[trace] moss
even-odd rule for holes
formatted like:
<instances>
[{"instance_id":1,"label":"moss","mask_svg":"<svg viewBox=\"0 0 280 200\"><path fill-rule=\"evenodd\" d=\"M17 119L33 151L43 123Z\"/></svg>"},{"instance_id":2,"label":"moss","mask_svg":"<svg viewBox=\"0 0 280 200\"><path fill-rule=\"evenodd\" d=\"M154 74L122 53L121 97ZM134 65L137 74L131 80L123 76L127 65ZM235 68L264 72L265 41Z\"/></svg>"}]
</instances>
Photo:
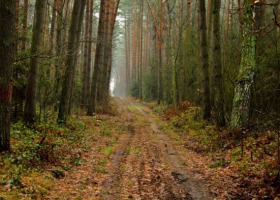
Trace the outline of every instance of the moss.
<instances>
[{"instance_id":1,"label":"moss","mask_svg":"<svg viewBox=\"0 0 280 200\"><path fill-rule=\"evenodd\" d=\"M104 151L105 156L109 157L113 152L113 148L111 147L107 147L109 148L105 148Z\"/></svg>"},{"instance_id":2,"label":"moss","mask_svg":"<svg viewBox=\"0 0 280 200\"><path fill-rule=\"evenodd\" d=\"M238 76L235 91L233 102L233 106L231 122L231 126L233 129L237 129L247 125L249 118L249 112L251 93L251 89L256 68L255 57L255 47L256 39L254 33L252 32L253 28L254 21L253 23L253 11L250 4L250 1L246 0L245 3L245 8L244 6L245 11L243 17L243 35L241 61L241 65Z\"/></svg>"}]
</instances>

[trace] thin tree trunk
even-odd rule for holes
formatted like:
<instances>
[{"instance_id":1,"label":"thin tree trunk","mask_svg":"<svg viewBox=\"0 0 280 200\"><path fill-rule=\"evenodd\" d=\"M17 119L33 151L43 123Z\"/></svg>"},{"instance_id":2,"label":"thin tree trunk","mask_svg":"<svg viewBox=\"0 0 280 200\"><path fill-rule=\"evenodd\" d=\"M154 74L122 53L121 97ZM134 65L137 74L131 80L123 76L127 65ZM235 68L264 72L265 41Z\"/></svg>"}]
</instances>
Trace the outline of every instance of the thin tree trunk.
<instances>
[{"instance_id":1,"label":"thin tree trunk","mask_svg":"<svg viewBox=\"0 0 280 200\"><path fill-rule=\"evenodd\" d=\"M8 0L3 0L0 4L0 65L0 124L0 152L5 151L10 149L10 121L11 111L12 89L12 71L15 51L16 49L16 41L15 37L16 29L15 24L16 26L16 1Z\"/></svg>"},{"instance_id":2,"label":"thin tree trunk","mask_svg":"<svg viewBox=\"0 0 280 200\"><path fill-rule=\"evenodd\" d=\"M55 50L54 50L56 54L57 60L54 67L55 67L55 79L54 96L54 100L55 104L54 109L56 112L58 109L58 104L56 103L58 98L59 98L59 91L61 83L61 77L60 72L63 67L63 62L62 53L64 49L62 45L63 41L63 17L64 5L62 1L63 0L55 0L56 2L57 11L56 18L56 35Z\"/></svg>"},{"instance_id":3,"label":"thin tree trunk","mask_svg":"<svg viewBox=\"0 0 280 200\"><path fill-rule=\"evenodd\" d=\"M125 24L125 34L126 56L126 95L127 97L129 93L130 83L130 25L128 21L127 17L126 15Z\"/></svg>"},{"instance_id":4,"label":"thin tree trunk","mask_svg":"<svg viewBox=\"0 0 280 200\"><path fill-rule=\"evenodd\" d=\"M22 22L23 34L23 38L24 40L22 41L21 48L22 51L25 51L26 47L26 43L27 31L27 26L28 10L28 0L24 0L24 7L23 18Z\"/></svg>"},{"instance_id":5,"label":"thin tree trunk","mask_svg":"<svg viewBox=\"0 0 280 200\"><path fill-rule=\"evenodd\" d=\"M221 44L220 23L220 14L221 0L212 0L214 1L213 20L213 66L214 64L213 73L214 79L213 81L214 85L213 92L216 117L216 122L218 126L225 126L224 108L223 85L222 76L222 72L221 51Z\"/></svg>"},{"instance_id":6,"label":"thin tree trunk","mask_svg":"<svg viewBox=\"0 0 280 200\"><path fill-rule=\"evenodd\" d=\"M76 25L76 29L75 42L76 50L73 55L72 60L74 68L71 72L70 92L70 97L68 103L68 111L67 109L68 115L71 115L71 112L73 104L73 95L75 83L75 78L76 68L78 61L78 53L80 49L80 38L82 31L82 26L84 17L84 13L86 2L86 0L82 0L81 3L81 8L79 13L79 17L78 21ZM82 63L82 61L79 62Z\"/></svg>"},{"instance_id":7,"label":"thin tree trunk","mask_svg":"<svg viewBox=\"0 0 280 200\"><path fill-rule=\"evenodd\" d=\"M213 56L216 56L214 55L213 54L213 26L216 24L213 24L213 18L214 4L213 0L208 0L208 3L207 18L205 19L209 19L207 21L207 39L208 57L209 69L213 69L213 65L215 65L214 61L213 60ZM215 105L214 104L214 99L213 94L211 91L211 89L212 91L214 86L213 84L213 80L210 79L210 77L209 77L211 86L210 88L210 98L211 106Z\"/></svg>"},{"instance_id":8,"label":"thin tree trunk","mask_svg":"<svg viewBox=\"0 0 280 200\"><path fill-rule=\"evenodd\" d=\"M238 0L238 9L239 23L240 27L239 25L240 31L241 34L242 32L242 19L243 15L242 17L243 13L242 9L243 9L241 4L241 0Z\"/></svg>"},{"instance_id":9,"label":"thin tree trunk","mask_svg":"<svg viewBox=\"0 0 280 200\"><path fill-rule=\"evenodd\" d=\"M161 102L163 97L163 92L162 69L163 68L162 63L163 65L162 58L162 39L163 41L162 34L162 29L163 23L162 25L163 15L163 4L160 0L160 4L159 21L160 19L159 26L158 33L155 33L159 36L157 37L158 41L158 44L157 42L158 48L158 84L157 99L157 103L159 106Z\"/></svg>"},{"instance_id":10,"label":"thin tree trunk","mask_svg":"<svg viewBox=\"0 0 280 200\"><path fill-rule=\"evenodd\" d=\"M211 105L210 98L210 90L209 71L209 67L207 41L206 15L205 4L205 0L199 0L199 4L200 22L200 51L202 62L203 83L203 92L204 90L203 99L204 106L203 111L203 118L208 120L211 116L211 108L210 103Z\"/></svg>"},{"instance_id":11,"label":"thin tree trunk","mask_svg":"<svg viewBox=\"0 0 280 200\"><path fill-rule=\"evenodd\" d=\"M137 68L136 63L137 47L137 2L138 1L134 0L134 9L133 14L134 12L133 22L132 45L132 84L134 84L133 82L137 81L136 80L137 74L136 70Z\"/></svg>"},{"instance_id":12,"label":"thin tree trunk","mask_svg":"<svg viewBox=\"0 0 280 200\"><path fill-rule=\"evenodd\" d=\"M143 42L142 44L143 36L143 12L144 2L145 1L141 0L140 5L140 12L139 27L139 31L140 37L138 37L139 39L139 97L142 101L143 97L143 92L142 90L143 82L142 78L143 80Z\"/></svg>"},{"instance_id":13,"label":"thin tree trunk","mask_svg":"<svg viewBox=\"0 0 280 200\"><path fill-rule=\"evenodd\" d=\"M28 81L26 97L25 102L24 121L32 125L35 121L36 109L36 95L37 89L38 67L38 63L39 59L38 59L40 52L40 46L42 43L43 38L44 20L45 22L44 16L45 18L46 5L47 1L45 0L36 0L35 9L34 19L34 23L31 48L30 55L31 53L30 64L30 68Z\"/></svg>"},{"instance_id":14,"label":"thin tree trunk","mask_svg":"<svg viewBox=\"0 0 280 200\"><path fill-rule=\"evenodd\" d=\"M57 22L56 23L57 17L57 0L54 0L52 10L51 24L50 35L49 40L50 38L50 53L49 53L51 58L53 58L55 54L55 44L56 40L55 33L56 35L55 29ZM55 77L54 76L54 66L55 65L51 64L51 70L50 68L51 72L50 70L51 78Z\"/></svg>"},{"instance_id":15,"label":"thin tree trunk","mask_svg":"<svg viewBox=\"0 0 280 200\"><path fill-rule=\"evenodd\" d=\"M91 89L91 93L88 101L89 103L88 108L87 115L92 116L95 111L96 107L96 106L97 86L99 77L99 71L101 67L103 60L103 53L104 45L103 41L104 37L105 25L106 5L106 4L105 0L101 0L100 3L100 11L98 29L97 42L96 47L96 51L94 65L94 70L92 78Z\"/></svg>"},{"instance_id":16,"label":"thin tree trunk","mask_svg":"<svg viewBox=\"0 0 280 200\"><path fill-rule=\"evenodd\" d=\"M225 27L225 37L227 37L228 33L230 18L230 0L227 0L226 16Z\"/></svg>"},{"instance_id":17,"label":"thin tree trunk","mask_svg":"<svg viewBox=\"0 0 280 200\"><path fill-rule=\"evenodd\" d=\"M92 42L93 36L93 10L93 0L90 0L90 6L89 21L90 25L89 26L89 33L88 54L88 60L86 80L86 98L87 98L86 101L87 104L85 105L88 105L88 101L90 93L90 81L91 75L92 57L92 46L93 40Z\"/></svg>"},{"instance_id":18,"label":"thin tree trunk","mask_svg":"<svg viewBox=\"0 0 280 200\"><path fill-rule=\"evenodd\" d=\"M88 58L90 57L89 52L89 37L90 31L89 33L90 25L90 0L86 0L86 13L85 26L84 41L85 39L84 46L84 60L83 67L82 86L82 97L81 101L82 107L86 106L87 104L88 96L87 89L87 85L90 84L86 81L88 81L87 77L89 72L88 71L89 60Z\"/></svg>"}]
</instances>

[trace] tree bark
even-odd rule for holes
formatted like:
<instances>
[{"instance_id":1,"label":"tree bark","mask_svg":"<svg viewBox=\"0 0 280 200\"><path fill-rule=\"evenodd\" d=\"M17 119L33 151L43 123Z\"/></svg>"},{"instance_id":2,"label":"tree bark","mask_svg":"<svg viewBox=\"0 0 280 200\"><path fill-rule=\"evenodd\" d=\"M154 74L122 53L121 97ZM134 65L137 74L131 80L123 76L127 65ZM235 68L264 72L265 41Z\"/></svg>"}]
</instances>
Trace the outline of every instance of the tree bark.
<instances>
[{"instance_id":1,"label":"tree bark","mask_svg":"<svg viewBox=\"0 0 280 200\"><path fill-rule=\"evenodd\" d=\"M15 25L16 23L16 1L12 0L3 0L0 4L0 65L0 152L5 151L10 149L10 120L11 110L12 88L12 71L15 51L16 49L16 40L15 35L16 29Z\"/></svg>"},{"instance_id":2,"label":"tree bark","mask_svg":"<svg viewBox=\"0 0 280 200\"><path fill-rule=\"evenodd\" d=\"M101 76L98 83L98 101L100 106L102 110L108 106L109 98L109 89L111 73L112 63L112 58L113 38L115 22L119 4L120 1L118 0L116 2L113 0L108 0L107 4L106 9L107 16L105 25L104 38L103 37L104 42L104 46L103 61L100 76Z\"/></svg>"},{"instance_id":3,"label":"tree bark","mask_svg":"<svg viewBox=\"0 0 280 200\"><path fill-rule=\"evenodd\" d=\"M204 119L208 119L211 117L211 113L210 90L209 71L208 51L207 44L207 34L206 19L205 0L199 0L199 4L200 22L200 51L202 62L203 83L203 92L204 90L203 99L204 106L203 111L203 117Z\"/></svg>"},{"instance_id":4,"label":"tree bark","mask_svg":"<svg viewBox=\"0 0 280 200\"><path fill-rule=\"evenodd\" d=\"M242 33L242 19L243 15L242 17L243 13L242 9L243 9L241 4L241 0L238 0L238 9L239 23L240 27L239 25L240 33Z\"/></svg>"},{"instance_id":5,"label":"tree bark","mask_svg":"<svg viewBox=\"0 0 280 200\"><path fill-rule=\"evenodd\" d=\"M90 0L86 0L86 15L85 24L84 41L85 39L84 46L84 60L83 67L82 86L82 99L81 103L82 107L85 107L87 104L88 96L87 85L89 84L88 81L87 77L89 72L88 70L89 60L88 58L90 57L89 52L89 45L90 25Z\"/></svg>"},{"instance_id":6,"label":"tree bark","mask_svg":"<svg viewBox=\"0 0 280 200\"><path fill-rule=\"evenodd\" d=\"M130 67L131 66L130 63L130 44L131 46L130 41L130 23L128 21L127 16L126 14L125 25L125 38L126 54L126 96L130 95L129 94L130 82L131 82L130 80L131 76Z\"/></svg>"},{"instance_id":7,"label":"tree bark","mask_svg":"<svg viewBox=\"0 0 280 200\"><path fill-rule=\"evenodd\" d=\"M97 100L98 104L102 110L104 108L106 104L105 100L106 92L106 83L107 69L109 66L110 46L111 36L110 32L111 33L112 14L112 8L114 7L112 4L112 0L107 0L106 3L106 12L104 28L104 33L103 42L104 46L103 51L102 64L100 70L97 88Z\"/></svg>"},{"instance_id":8,"label":"tree bark","mask_svg":"<svg viewBox=\"0 0 280 200\"><path fill-rule=\"evenodd\" d=\"M243 36L241 54L241 60L239 74L237 78L235 89L235 93L233 101L233 107L231 119L231 129L239 129L248 126L250 109L251 95L252 86L254 78L255 68L255 47L256 39L254 31L254 8L255 6L251 4L251 0L244 0L243 19L242 30Z\"/></svg>"},{"instance_id":9,"label":"tree bark","mask_svg":"<svg viewBox=\"0 0 280 200\"><path fill-rule=\"evenodd\" d=\"M105 25L106 5L106 0L101 0L100 3L100 12L99 16L98 33L97 38L96 51L94 65L94 70L92 78L91 89L91 91L88 102L89 102L88 106L87 115L92 116L95 111L96 107L96 106L97 86L99 77L99 71L101 67L103 60L103 56L104 50L103 52L104 46L103 40L104 38Z\"/></svg>"},{"instance_id":10,"label":"tree bark","mask_svg":"<svg viewBox=\"0 0 280 200\"><path fill-rule=\"evenodd\" d=\"M25 102L24 121L30 124L34 124L35 120L36 110L36 96L37 88L38 68L38 64L40 51L40 47L42 43L43 37L43 33L45 17L46 5L47 0L36 0L35 8L34 21L33 33L32 38L31 48L30 55L31 53L29 75L26 95Z\"/></svg>"},{"instance_id":11,"label":"tree bark","mask_svg":"<svg viewBox=\"0 0 280 200\"><path fill-rule=\"evenodd\" d=\"M86 83L86 98L87 98L86 102L87 104L85 105L88 105L88 101L90 93L90 81L91 75L92 57L92 46L93 40L92 42L93 36L93 13L93 0L90 0L90 8L89 25L89 32L88 53L88 58L87 64L88 62L87 68Z\"/></svg>"},{"instance_id":12,"label":"tree bark","mask_svg":"<svg viewBox=\"0 0 280 200\"><path fill-rule=\"evenodd\" d=\"M28 0L24 0L24 7L23 18L22 22L23 34L24 41L22 41L21 48L22 51L25 51L26 47L26 40L25 42L27 35L27 26L28 10Z\"/></svg>"},{"instance_id":13,"label":"tree bark","mask_svg":"<svg viewBox=\"0 0 280 200\"><path fill-rule=\"evenodd\" d=\"M228 33L230 18L230 0L227 0L226 16L225 23L225 37L229 36L228 35Z\"/></svg>"},{"instance_id":14,"label":"tree bark","mask_svg":"<svg viewBox=\"0 0 280 200\"><path fill-rule=\"evenodd\" d=\"M143 13L144 7L143 9L144 4L144 1L142 0L140 2L140 10L138 20L138 40L138 68L139 68L138 79L139 95L138 97L141 101L143 98L142 92L142 88L143 82L142 84L143 74Z\"/></svg>"},{"instance_id":15,"label":"tree bark","mask_svg":"<svg viewBox=\"0 0 280 200\"><path fill-rule=\"evenodd\" d=\"M81 1L81 6L79 14L79 18L76 25L75 44L76 49L74 54L72 58L72 60L74 68L71 72L70 93L70 97L68 103L68 109L67 111L68 115L71 115L71 112L73 104L73 95L75 83L75 78L76 68L78 61L78 53L80 49L80 38L82 31L82 26L84 17L84 13L86 2L86 0L82 0L84 1Z\"/></svg>"},{"instance_id":16,"label":"tree bark","mask_svg":"<svg viewBox=\"0 0 280 200\"><path fill-rule=\"evenodd\" d=\"M75 0L74 4L73 9L70 27L69 32L68 42L67 57L65 65L66 69L65 73L64 78L61 95L59 106L59 110L57 122L62 124L66 123L68 115L69 109L70 100L71 96L74 77L75 71L75 60L78 48L78 43L79 37L77 36L81 33L78 32L80 28L81 24L81 15L83 15L84 11L85 4L85 0Z\"/></svg>"},{"instance_id":17,"label":"tree bark","mask_svg":"<svg viewBox=\"0 0 280 200\"><path fill-rule=\"evenodd\" d=\"M155 30L158 30L157 37L158 42L157 43L158 47L157 45L158 50L157 53L158 53L157 57L158 61L158 83L157 100L157 104L160 105L160 104L163 99L163 78L162 71L163 67L162 56L162 44L163 40L162 36L163 18L163 4L160 0L160 4L159 19L159 28Z\"/></svg>"},{"instance_id":18,"label":"tree bark","mask_svg":"<svg viewBox=\"0 0 280 200\"><path fill-rule=\"evenodd\" d=\"M134 4L133 19L132 42L132 83L133 85L135 81L136 83L137 71L136 73L137 67L136 57L137 53L137 2L138 1L134 0Z\"/></svg>"},{"instance_id":19,"label":"tree bark","mask_svg":"<svg viewBox=\"0 0 280 200\"><path fill-rule=\"evenodd\" d=\"M55 41L56 43L55 36L55 27L57 23L57 0L54 0L52 10L51 24L50 35L49 40L50 38L50 57L53 58L55 54ZM53 73L53 69L51 69L51 73ZM50 77L53 78L53 76Z\"/></svg>"},{"instance_id":20,"label":"tree bark","mask_svg":"<svg viewBox=\"0 0 280 200\"><path fill-rule=\"evenodd\" d=\"M214 1L213 20L213 70L213 77L214 75L213 84L214 82L213 92L216 117L216 124L219 126L225 126L224 107L223 87L222 72L221 51L221 44L220 23L220 14L221 0L212 0Z\"/></svg>"}]
</instances>

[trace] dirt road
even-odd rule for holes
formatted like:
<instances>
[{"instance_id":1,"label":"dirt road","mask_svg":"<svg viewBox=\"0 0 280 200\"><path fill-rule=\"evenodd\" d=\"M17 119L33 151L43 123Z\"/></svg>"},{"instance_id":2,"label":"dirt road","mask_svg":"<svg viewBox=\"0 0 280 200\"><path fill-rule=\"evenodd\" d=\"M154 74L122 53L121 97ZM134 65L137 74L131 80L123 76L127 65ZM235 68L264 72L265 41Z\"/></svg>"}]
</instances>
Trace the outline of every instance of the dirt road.
<instances>
[{"instance_id":1,"label":"dirt road","mask_svg":"<svg viewBox=\"0 0 280 200\"><path fill-rule=\"evenodd\" d=\"M198 199L205 200L213 199L204 182L193 173L188 170L185 160L187 159L177 149L176 141L172 140L168 134L160 130L153 116L144 110L138 102L132 100L116 98L120 114L126 117L125 127L128 134L124 134L122 138L119 139L112 157L109 169L108 179L102 183L104 188L101 193L102 199L106 199L110 200L115 199L163 199L167 200L186 199Z\"/></svg>"},{"instance_id":2,"label":"dirt road","mask_svg":"<svg viewBox=\"0 0 280 200\"><path fill-rule=\"evenodd\" d=\"M114 98L112 107L117 109L116 115L97 115L93 118L84 116L83 120L87 127L85 131L90 133L86 144L83 144L88 147L86 151L81 152L82 161L80 166L75 167L66 172L66 176L62 179L57 180L53 190L42 199L58 199L111 200L126 200L130 199L139 200L210 200L215 198L208 191L207 185L199 169L199 159L196 159L195 152L190 152L185 148L180 140L173 137L171 133L161 127L162 121L152 113L149 108L134 100L128 99Z\"/></svg>"}]
</instances>

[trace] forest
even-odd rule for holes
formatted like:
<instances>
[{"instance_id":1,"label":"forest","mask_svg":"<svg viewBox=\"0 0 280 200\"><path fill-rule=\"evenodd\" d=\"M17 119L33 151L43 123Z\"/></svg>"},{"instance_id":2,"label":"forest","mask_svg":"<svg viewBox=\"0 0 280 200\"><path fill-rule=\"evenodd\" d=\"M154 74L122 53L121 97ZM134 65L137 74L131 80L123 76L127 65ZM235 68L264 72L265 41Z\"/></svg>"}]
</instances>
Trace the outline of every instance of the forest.
<instances>
[{"instance_id":1,"label":"forest","mask_svg":"<svg viewBox=\"0 0 280 200\"><path fill-rule=\"evenodd\" d=\"M194 199L280 199L280 0L0 0L0 199Z\"/></svg>"}]
</instances>

